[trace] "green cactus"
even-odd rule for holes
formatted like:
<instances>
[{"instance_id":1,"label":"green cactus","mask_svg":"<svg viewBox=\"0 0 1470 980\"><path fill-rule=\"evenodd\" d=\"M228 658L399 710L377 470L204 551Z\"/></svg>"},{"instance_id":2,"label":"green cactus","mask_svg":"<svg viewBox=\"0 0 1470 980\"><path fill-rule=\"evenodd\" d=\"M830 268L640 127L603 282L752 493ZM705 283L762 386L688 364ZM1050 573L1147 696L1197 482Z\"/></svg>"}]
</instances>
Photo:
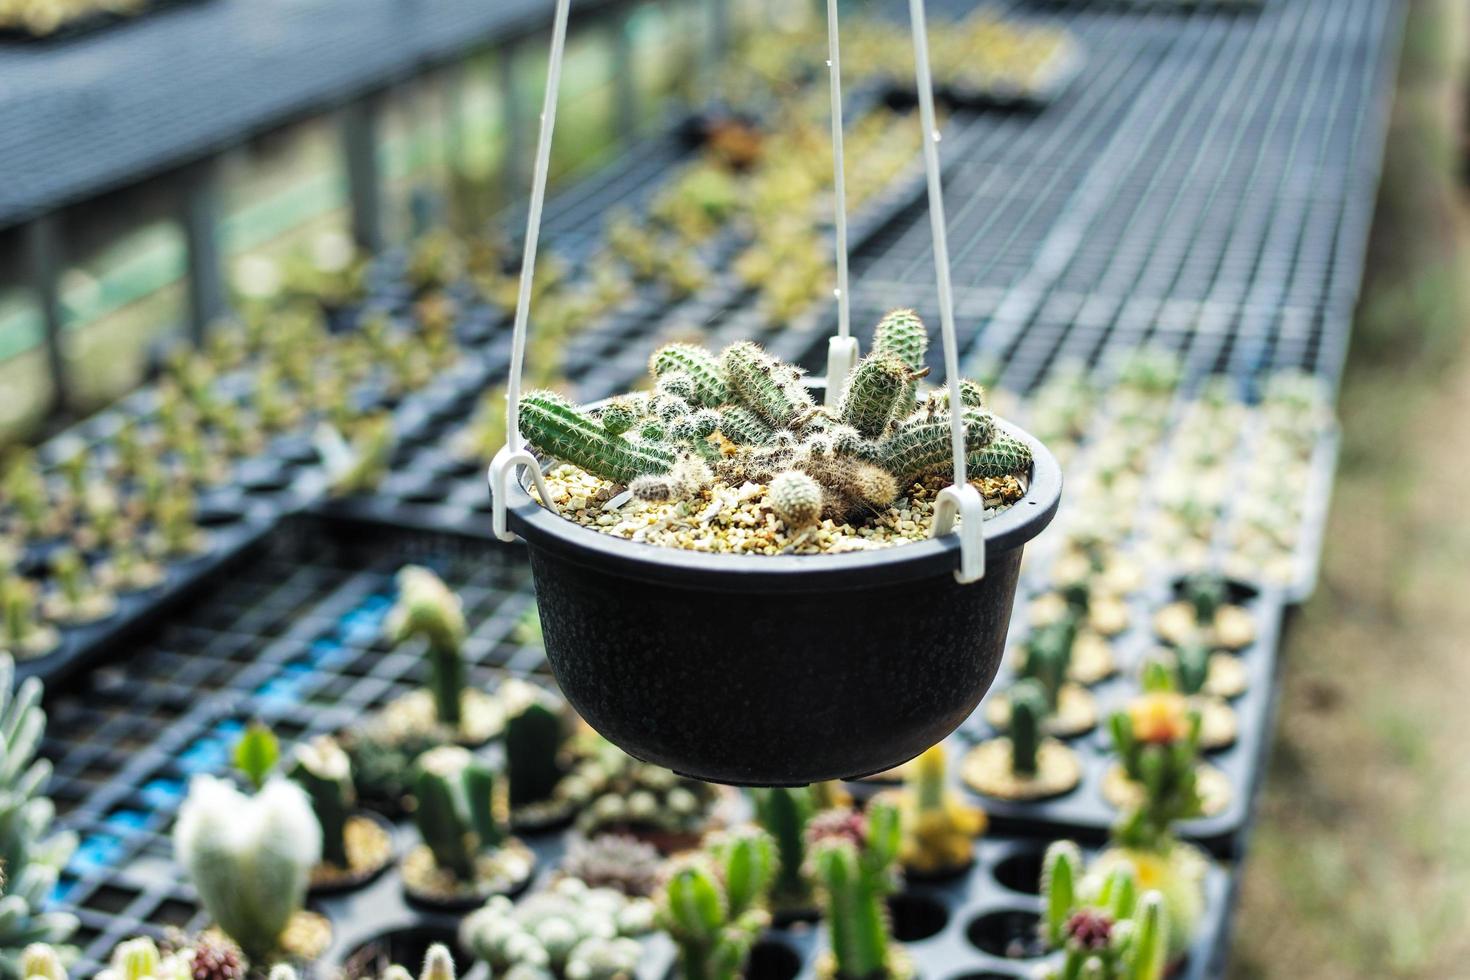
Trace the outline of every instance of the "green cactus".
<instances>
[{"instance_id":1,"label":"green cactus","mask_svg":"<svg viewBox=\"0 0 1470 980\"><path fill-rule=\"evenodd\" d=\"M811 859L813 874L824 903L832 953L835 959L837 976L849 978L893 977L896 965L885 900L897 887L896 865L902 845L901 820L898 808L882 798L872 801L865 816L848 818L845 826L836 818L829 827L826 819L812 822Z\"/></svg>"},{"instance_id":2,"label":"green cactus","mask_svg":"<svg viewBox=\"0 0 1470 980\"><path fill-rule=\"evenodd\" d=\"M1200 625L1208 627L1213 624L1219 609L1225 605L1228 599L1228 589L1224 580L1217 575L1203 574L1189 577L1184 584L1184 597L1193 609L1196 621Z\"/></svg>"},{"instance_id":3,"label":"green cactus","mask_svg":"<svg viewBox=\"0 0 1470 980\"><path fill-rule=\"evenodd\" d=\"M716 408L732 400L732 395L719 362L702 348L687 344L671 344L660 348L653 354L650 363L650 373L659 378L674 372L684 372L692 381L692 399L696 405L712 408Z\"/></svg>"},{"instance_id":4,"label":"green cactus","mask_svg":"<svg viewBox=\"0 0 1470 980\"><path fill-rule=\"evenodd\" d=\"M530 683L512 678L503 683L498 693L506 707L505 744L509 804L513 812L523 807L551 799L565 774L561 759L562 751L569 734L568 719L564 704L553 695Z\"/></svg>"},{"instance_id":5,"label":"green cactus","mask_svg":"<svg viewBox=\"0 0 1470 980\"><path fill-rule=\"evenodd\" d=\"M1043 913L1042 936L1049 947L1064 954L1059 966L1047 970L1045 980L1162 980L1166 972L1169 925L1164 896L1153 890L1139 895L1133 870L1120 865L1091 887L1084 881L1081 854L1074 843L1059 840L1049 847L1044 858L1042 879Z\"/></svg>"},{"instance_id":6,"label":"green cactus","mask_svg":"<svg viewBox=\"0 0 1470 980\"><path fill-rule=\"evenodd\" d=\"M779 429L790 427L815 408L815 403L796 370L769 356L753 343L741 342L731 345L721 353L720 364L730 388L737 398L769 425Z\"/></svg>"},{"instance_id":7,"label":"green cactus","mask_svg":"<svg viewBox=\"0 0 1470 980\"><path fill-rule=\"evenodd\" d=\"M977 450L967 452L967 472L971 479L979 477L999 477L1024 472L1032 463L1033 455L1028 444L998 431L990 443Z\"/></svg>"},{"instance_id":8,"label":"green cactus","mask_svg":"<svg viewBox=\"0 0 1470 980\"><path fill-rule=\"evenodd\" d=\"M735 830L710 843L703 852L684 856L675 864L657 901L658 924L671 935L678 947L680 976L685 980L736 980L741 976L752 945L770 920L764 904L775 875L775 848L769 836L754 827Z\"/></svg>"},{"instance_id":9,"label":"green cactus","mask_svg":"<svg viewBox=\"0 0 1470 980\"><path fill-rule=\"evenodd\" d=\"M905 309L891 312L881 319L875 330L873 349L875 353L889 354L897 357L910 368L916 378L923 369L928 346L928 335L925 326L914 311ZM916 385L911 379L897 406L900 417L909 414L916 406Z\"/></svg>"},{"instance_id":10,"label":"green cactus","mask_svg":"<svg viewBox=\"0 0 1470 980\"><path fill-rule=\"evenodd\" d=\"M798 531L815 525L820 518L823 507L822 487L811 477L799 471L787 471L777 475L771 482L767 492L766 499L777 517L785 523L789 530Z\"/></svg>"},{"instance_id":11,"label":"green cactus","mask_svg":"<svg viewBox=\"0 0 1470 980\"><path fill-rule=\"evenodd\" d=\"M853 370L838 410L841 420L854 428L864 437L874 439L882 436L896 419L906 396L912 395L915 373L901 357L882 351L874 351L860 361Z\"/></svg>"},{"instance_id":12,"label":"green cactus","mask_svg":"<svg viewBox=\"0 0 1470 980\"><path fill-rule=\"evenodd\" d=\"M405 566L397 575L399 595L386 623L387 634L396 645L414 637L422 637L426 644L430 669L429 688L433 696L438 722L453 728L458 727L463 719L462 705L465 687L465 670L461 653L466 627L459 598L431 570L418 566Z\"/></svg>"},{"instance_id":13,"label":"green cactus","mask_svg":"<svg viewBox=\"0 0 1470 980\"><path fill-rule=\"evenodd\" d=\"M74 852L77 841L72 833L49 834L56 810L50 799L42 795L52 771L50 762L35 757L45 731L46 717L41 705L43 689L38 679L30 678L14 688L14 664L9 655L0 654L0 757L5 760L0 772L0 865L4 871L5 896L0 901L0 973L16 977L27 946L36 942L59 944L65 942L77 928L77 919L68 913L40 911L49 902L60 871Z\"/></svg>"},{"instance_id":14,"label":"green cactus","mask_svg":"<svg viewBox=\"0 0 1470 980\"><path fill-rule=\"evenodd\" d=\"M1049 714L1045 692L1041 685L1035 680L1024 680L1014 684L1008 693L1010 709L1009 735L1012 749L1012 769L1015 773L1033 778L1038 772L1038 754L1042 739L1044 722Z\"/></svg>"},{"instance_id":15,"label":"green cactus","mask_svg":"<svg viewBox=\"0 0 1470 980\"><path fill-rule=\"evenodd\" d=\"M770 835L776 847L778 870L772 890L772 901L775 908L801 910L811 906L813 897L810 882L806 874L806 826L817 809L810 787L778 787L753 790L756 818L761 827Z\"/></svg>"},{"instance_id":16,"label":"green cactus","mask_svg":"<svg viewBox=\"0 0 1470 980\"><path fill-rule=\"evenodd\" d=\"M1142 788L1139 805L1125 812L1113 831L1114 840L1124 848L1165 853L1173 844L1172 826L1175 822L1200 816L1202 804L1197 784L1201 718L1199 712L1189 707L1183 696L1173 692L1153 691L1140 696L1125 709L1110 716L1108 725L1112 748L1127 778Z\"/></svg>"},{"instance_id":17,"label":"green cactus","mask_svg":"<svg viewBox=\"0 0 1470 980\"><path fill-rule=\"evenodd\" d=\"M1173 663L1168 665L1152 659L1145 666L1141 684L1145 691L1177 691L1187 696L1198 695L1203 691L1208 678L1211 652L1208 646L1193 639L1175 648Z\"/></svg>"},{"instance_id":18,"label":"green cactus","mask_svg":"<svg viewBox=\"0 0 1470 980\"><path fill-rule=\"evenodd\" d=\"M886 439L874 444L869 451L869 459L889 472L905 487L928 473L948 467L952 461L950 422L948 418L914 419L904 423ZM965 446L967 455L980 452L994 437L994 424L989 412L977 409L967 409L963 415L966 427Z\"/></svg>"},{"instance_id":19,"label":"green cactus","mask_svg":"<svg viewBox=\"0 0 1470 980\"><path fill-rule=\"evenodd\" d=\"M458 746L441 746L419 757L414 785L415 821L425 844L433 855L436 865L450 872L460 881L472 881L475 875L475 855L499 848L508 838L502 802L497 797L497 779L492 770L468 751Z\"/></svg>"},{"instance_id":20,"label":"green cactus","mask_svg":"<svg viewBox=\"0 0 1470 980\"><path fill-rule=\"evenodd\" d=\"M741 406L727 406L720 410L720 418L719 431L729 440L737 445L756 446L765 446L770 444L774 436L773 430L752 410Z\"/></svg>"},{"instance_id":21,"label":"green cactus","mask_svg":"<svg viewBox=\"0 0 1470 980\"><path fill-rule=\"evenodd\" d=\"M1060 692L1066 682L1077 631L1076 621L1072 616L1067 616L1058 621L1036 629L1028 639L1026 646L1027 653L1021 676L1037 681L1044 696L1048 713L1056 713Z\"/></svg>"},{"instance_id":22,"label":"green cactus","mask_svg":"<svg viewBox=\"0 0 1470 980\"><path fill-rule=\"evenodd\" d=\"M612 481L625 484L641 475L666 473L675 465L675 455L667 449L647 441L636 442L609 432L597 422L552 392L529 393L522 399L520 421L525 438L537 449Z\"/></svg>"},{"instance_id":23,"label":"green cactus","mask_svg":"<svg viewBox=\"0 0 1470 980\"><path fill-rule=\"evenodd\" d=\"M625 399L615 399L604 407L598 416L603 428L609 435L620 436L630 430L638 422L638 414L632 405Z\"/></svg>"},{"instance_id":24,"label":"green cactus","mask_svg":"<svg viewBox=\"0 0 1470 980\"><path fill-rule=\"evenodd\" d=\"M349 867L346 839L346 825L357 801L348 756L332 737L323 735L297 747L287 776L303 788L309 799L322 831L322 859L339 868Z\"/></svg>"},{"instance_id":25,"label":"green cactus","mask_svg":"<svg viewBox=\"0 0 1470 980\"><path fill-rule=\"evenodd\" d=\"M965 408L986 408L985 388L981 384L963 377L959 382L961 403ZM936 413L948 411L950 400L949 388L947 384L931 390L926 403L929 410Z\"/></svg>"}]
</instances>

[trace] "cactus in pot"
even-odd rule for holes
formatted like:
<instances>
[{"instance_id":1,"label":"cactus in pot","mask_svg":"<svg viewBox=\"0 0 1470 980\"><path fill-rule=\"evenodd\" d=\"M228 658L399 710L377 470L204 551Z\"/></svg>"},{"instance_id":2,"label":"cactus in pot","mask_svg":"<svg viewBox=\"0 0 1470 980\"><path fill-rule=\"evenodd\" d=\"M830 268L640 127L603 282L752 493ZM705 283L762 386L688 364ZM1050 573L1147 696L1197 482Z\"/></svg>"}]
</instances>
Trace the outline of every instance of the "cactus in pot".
<instances>
[{"instance_id":1,"label":"cactus in pot","mask_svg":"<svg viewBox=\"0 0 1470 980\"><path fill-rule=\"evenodd\" d=\"M56 629L39 618L37 614L37 597L39 590L35 583L14 572L0 572L0 626L4 626L0 638L0 650L20 660L33 659L51 653L60 643L60 634Z\"/></svg>"},{"instance_id":2,"label":"cactus in pot","mask_svg":"<svg viewBox=\"0 0 1470 980\"><path fill-rule=\"evenodd\" d=\"M76 550L66 547L57 550L51 557L51 570L56 589L43 601L43 613L54 622L70 625L81 625L101 620L111 615L117 606L113 595L98 583Z\"/></svg>"},{"instance_id":3,"label":"cactus in pot","mask_svg":"<svg viewBox=\"0 0 1470 980\"><path fill-rule=\"evenodd\" d=\"M1061 964L1046 971L1045 980L1163 980L1168 962L1167 943L1169 915L1165 897L1155 890L1140 889L1132 870L1120 866L1103 875L1085 876L1080 851L1069 841L1057 841L1049 847L1044 858L1041 890L1044 903L1041 934L1049 947L1062 952Z\"/></svg>"},{"instance_id":4,"label":"cactus in pot","mask_svg":"<svg viewBox=\"0 0 1470 980\"><path fill-rule=\"evenodd\" d=\"M657 900L658 924L672 936L679 950L679 976L685 980L738 980L753 945L770 920L765 901L775 875L776 860L774 844L764 830L745 828L726 833L708 843L703 851L684 855L676 861Z\"/></svg>"},{"instance_id":5,"label":"cactus in pot","mask_svg":"<svg viewBox=\"0 0 1470 980\"><path fill-rule=\"evenodd\" d=\"M524 843L510 836L504 780L484 762L460 746L446 745L430 750L417 760L414 784L414 820L423 842L406 855L402 864L405 891L417 901L446 907L479 902L491 895L516 893L530 881L537 858Z\"/></svg>"},{"instance_id":6,"label":"cactus in pot","mask_svg":"<svg viewBox=\"0 0 1470 980\"><path fill-rule=\"evenodd\" d=\"M317 887L364 881L388 864L393 854L392 833L380 819L356 809L356 794L349 757L334 738L323 735L297 746L287 772L288 777L306 792L322 832L322 861L312 870L311 884Z\"/></svg>"},{"instance_id":7,"label":"cactus in pot","mask_svg":"<svg viewBox=\"0 0 1470 980\"><path fill-rule=\"evenodd\" d=\"M871 802L866 813L831 811L814 819L809 831L811 873L822 899L831 949L818 961L817 975L847 979L912 977L915 971L907 955L892 938L886 901L898 886L897 864L902 846L901 815L891 802L878 798Z\"/></svg>"},{"instance_id":8,"label":"cactus in pot","mask_svg":"<svg viewBox=\"0 0 1470 980\"><path fill-rule=\"evenodd\" d=\"M284 948L287 929L301 913L311 873L321 856L321 831L304 791L280 776L268 777L257 794L246 796L225 780L210 776L196 776L180 811L174 832L175 858L187 873L207 911L223 931L238 944L253 963L265 965L288 953Z\"/></svg>"},{"instance_id":9,"label":"cactus in pot","mask_svg":"<svg viewBox=\"0 0 1470 980\"><path fill-rule=\"evenodd\" d=\"M504 739L511 819L518 826L548 826L569 818L573 811L587 801L565 791L563 783L569 769L566 747L571 729L571 721L567 707L556 695L515 677L503 682L497 692L505 711Z\"/></svg>"},{"instance_id":10,"label":"cactus in pot","mask_svg":"<svg viewBox=\"0 0 1470 980\"><path fill-rule=\"evenodd\" d=\"M933 878L951 876L967 870L973 862L974 839L985 831L986 815L982 810L967 803L950 787L947 777L947 755L942 744L931 747L906 767L905 785L902 790L882 795L891 800L900 812L902 832L900 863L908 876Z\"/></svg>"},{"instance_id":11,"label":"cactus in pot","mask_svg":"<svg viewBox=\"0 0 1470 980\"><path fill-rule=\"evenodd\" d=\"M1005 800L1038 800L1062 795L1073 790L1081 780L1081 765L1072 749L1057 739L1046 734L1047 721L1050 715L1045 691L1041 683L1032 677L1017 682L1006 694L1008 734L981 742L967 753L961 765L962 778L971 788L982 794Z\"/></svg>"},{"instance_id":12,"label":"cactus in pot","mask_svg":"<svg viewBox=\"0 0 1470 980\"><path fill-rule=\"evenodd\" d=\"M819 407L798 370L747 342L735 343L717 355L683 343L656 350L650 362L656 390L616 398L598 412L584 410L551 392L531 392L521 402L521 425L529 444L543 455L568 463L613 486L628 486L636 498L649 501L694 501L714 487L764 486L766 503L790 532L802 532L823 520L860 522L890 507L916 484L949 474L952 452L948 398L937 392L920 404L916 395L926 341L918 318L907 312L887 318L879 329L880 344L856 366L837 408ZM1029 448L998 430L977 385L964 386L965 445L971 477L1003 503L1019 498L1031 461Z\"/></svg>"},{"instance_id":13,"label":"cactus in pot","mask_svg":"<svg viewBox=\"0 0 1470 980\"><path fill-rule=\"evenodd\" d=\"M515 904L502 895L491 898L483 907L464 918L459 931L461 945L477 958L489 964L494 974L573 980L624 980L632 976L642 953L641 938L654 929L655 904L647 898L629 898L612 889L590 887L580 880L565 878Z\"/></svg>"},{"instance_id":14,"label":"cactus in pot","mask_svg":"<svg viewBox=\"0 0 1470 980\"><path fill-rule=\"evenodd\" d=\"M1073 651L1078 633L1076 616L1069 615L1056 622L1034 630L1024 644L1018 672L1021 679L1034 682L1046 701L1045 731L1049 734L1065 738L1075 737L1093 729L1097 723L1097 710L1092 694L1079 684L1069 679L1072 666ZM990 698L986 708L986 721L999 730L1007 730L1011 723L1011 700L1008 694Z\"/></svg>"},{"instance_id":15,"label":"cactus in pot","mask_svg":"<svg viewBox=\"0 0 1470 980\"><path fill-rule=\"evenodd\" d=\"M427 568L409 565L397 574L398 596L385 624L386 635L395 645L415 641L422 643L430 673L427 689L413 691L388 705L380 719L387 732L405 739L418 733L468 745L478 745L501 733L504 715L498 700L466 685L462 648L467 631L460 600L436 574Z\"/></svg>"},{"instance_id":16,"label":"cactus in pot","mask_svg":"<svg viewBox=\"0 0 1470 980\"><path fill-rule=\"evenodd\" d=\"M757 822L771 837L777 849L777 875L770 894L773 911L798 917L815 913L815 896L807 871L807 825L818 809L811 787L774 787L752 790Z\"/></svg>"}]
</instances>

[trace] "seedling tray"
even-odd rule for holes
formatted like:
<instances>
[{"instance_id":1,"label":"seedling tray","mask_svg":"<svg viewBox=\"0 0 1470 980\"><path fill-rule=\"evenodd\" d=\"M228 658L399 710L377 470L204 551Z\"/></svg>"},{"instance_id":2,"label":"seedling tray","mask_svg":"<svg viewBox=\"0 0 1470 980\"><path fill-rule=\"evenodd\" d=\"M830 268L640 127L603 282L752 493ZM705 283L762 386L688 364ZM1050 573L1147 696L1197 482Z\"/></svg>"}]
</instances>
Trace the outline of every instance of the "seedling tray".
<instances>
[{"instance_id":1,"label":"seedling tray","mask_svg":"<svg viewBox=\"0 0 1470 980\"><path fill-rule=\"evenodd\" d=\"M1101 783L1112 762L1105 725L1106 717L1140 692L1139 668L1147 653L1163 645L1153 634L1152 614L1173 598L1170 591L1154 591L1147 599L1130 603L1131 627L1112 644L1120 668L1118 674L1090 688L1098 705L1099 725L1097 730L1066 742L1078 755L1083 775L1076 790L1049 800L1022 803L995 799L965 788L984 808L998 833L1072 839L1092 843L1104 842L1120 813L1102 797ZM1223 858L1242 859L1274 729L1278 643L1283 607L1280 596L1239 585L1232 590L1236 600L1250 612L1256 629L1256 641L1239 653L1249 679L1244 695L1230 702L1237 715L1238 739L1231 747L1203 754L1204 761L1223 772L1231 786L1231 800L1220 814L1181 823L1179 833ZM1009 658L985 702L952 738L951 764L956 783L965 786L958 774L965 753L972 745L997 734L985 720L985 704L1015 681ZM1027 629L1024 603L1013 620L1016 640L1023 638Z\"/></svg>"},{"instance_id":2,"label":"seedling tray","mask_svg":"<svg viewBox=\"0 0 1470 980\"><path fill-rule=\"evenodd\" d=\"M975 863L967 873L945 882L910 882L888 902L895 937L903 943L921 977L983 977L987 980L1030 980L1041 965L1057 963L1055 955L1040 955L1035 938L1042 902L1038 892L1045 843L988 836L978 841ZM1206 878L1206 912L1189 954L1172 976L1182 980L1204 980L1222 975L1228 950L1236 871L1228 865L1212 863ZM825 928L805 927L770 931L755 950L747 980L809 980L817 976L816 961L827 947Z\"/></svg>"}]
</instances>

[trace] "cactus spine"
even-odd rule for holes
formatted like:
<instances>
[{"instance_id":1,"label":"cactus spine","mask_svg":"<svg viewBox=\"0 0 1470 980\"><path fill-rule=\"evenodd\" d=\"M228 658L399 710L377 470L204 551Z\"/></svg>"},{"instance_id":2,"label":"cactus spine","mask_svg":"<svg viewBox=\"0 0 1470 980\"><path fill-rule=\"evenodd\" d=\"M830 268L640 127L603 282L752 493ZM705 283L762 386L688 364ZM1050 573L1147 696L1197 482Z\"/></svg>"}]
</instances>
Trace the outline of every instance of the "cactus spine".
<instances>
[{"instance_id":1,"label":"cactus spine","mask_svg":"<svg viewBox=\"0 0 1470 980\"><path fill-rule=\"evenodd\" d=\"M641 475L666 473L674 466L676 456L666 448L646 441L636 442L609 432L596 421L552 392L531 392L522 399L520 422L526 438L540 450L612 481L625 484Z\"/></svg>"},{"instance_id":2,"label":"cactus spine","mask_svg":"<svg viewBox=\"0 0 1470 980\"><path fill-rule=\"evenodd\" d=\"M322 832L322 860L340 868L347 868L349 864L346 842L346 824L356 801L348 756L331 736L320 736L297 748L288 776L306 792Z\"/></svg>"},{"instance_id":3,"label":"cactus spine","mask_svg":"<svg viewBox=\"0 0 1470 980\"><path fill-rule=\"evenodd\" d=\"M460 648L467 632L459 599L431 570L418 566L405 566L398 574L399 598L388 620L388 632L396 644L415 636L424 637L429 655L430 687L439 723L456 728L461 724L465 674Z\"/></svg>"},{"instance_id":4,"label":"cactus spine","mask_svg":"<svg viewBox=\"0 0 1470 980\"><path fill-rule=\"evenodd\" d=\"M673 938L679 949L680 976L686 980L739 980L753 943L770 920L764 904L775 874L775 855L772 840L762 831L752 827L733 831L709 844L705 851L682 858L676 863L658 899L658 922Z\"/></svg>"},{"instance_id":5,"label":"cactus spine","mask_svg":"<svg viewBox=\"0 0 1470 980\"><path fill-rule=\"evenodd\" d=\"M860 841L849 831L824 836L817 827L811 855L815 878L823 898L837 976L853 979L894 976L894 958L885 903L888 895L896 888L895 864L901 849L901 818L897 808L881 798L871 802L866 815L853 829L861 829Z\"/></svg>"}]
</instances>

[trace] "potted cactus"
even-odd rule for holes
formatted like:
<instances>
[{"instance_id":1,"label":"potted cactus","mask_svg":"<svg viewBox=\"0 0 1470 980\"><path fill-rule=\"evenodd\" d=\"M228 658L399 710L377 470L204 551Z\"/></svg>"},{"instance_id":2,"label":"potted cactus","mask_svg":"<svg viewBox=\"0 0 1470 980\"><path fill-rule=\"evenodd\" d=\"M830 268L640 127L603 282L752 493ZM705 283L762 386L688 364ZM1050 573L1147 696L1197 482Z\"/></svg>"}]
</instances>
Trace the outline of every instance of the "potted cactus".
<instances>
[{"instance_id":1,"label":"potted cactus","mask_svg":"<svg viewBox=\"0 0 1470 980\"><path fill-rule=\"evenodd\" d=\"M952 448L948 391L920 391L928 335L916 315L900 310L879 324L874 350L856 367L836 407L819 406L796 369L743 342L717 355L687 344L664 347L652 356L655 389L583 409L550 392L528 394L520 403L520 428L547 465L552 511L531 495L526 472L505 489L509 522L530 546L549 660L571 705L596 729L639 758L711 781L774 785L863 776L903 763L951 732L975 707L998 669L1024 543L1050 522L1060 494L1060 474L1041 444L986 412L978 385L963 385L964 448L973 482L993 507L986 525L987 573L967 586L955 581L958 539L926 537L936 496L947 484ZM802 651L803 670L791 670L793 651ZM628 677L663 679L658 683L626 683Z\"/></svg>"},{"instance_id":2,"label":"potted cactus","mask_svg":"<svg viewBox=\"0 0 1470 980\"><path fill-rule=\"evenodd\" d=\"M312 870L321 859L322 833L307 796L299 786L274 772L280 749L268 729L254 724L246 730L235 750L235 763L253 790L244 794L227 780L207 775L196 776L181 807L173 835L175 860L184 870L213 921L257 968L289 959L313 960L326 949L332 936L327 919L303 908Z\"/></svg>"},{"instance_id":3,"label":"potted cactus","mask_svg":"<svg viewBox=\"0 0 1470 980\"><path fill-rule=\"evenodd\" d=\"M987 819L983 811L965 802L949 785L947 774L947 753L942 745L935 745L908 764L904 789L886 792L878 798L890 800L899 812L902 836L899 860L906 877L918 879L945 879L964 873L974 862L974 840L985 831Z\"/></svg>"},{"instance_id":4,"label":"potted cactus","mask_svg":"<svg viewBox=\"0 0 1470 980\"><path fill-rule=\"evenodd\" d=\"M754 944L770 921L766 899L775 875L776 860L774 844L765 832L752 827L731 831L710 842L703 851L687 854L676 860L657 899L657 922L674 940L679 950L678 973L681 980L739 980Z\"/></svg>"},{"instance_id":5,"label":"potted cactus","mask_svg":"<svg viewBox=\"0 0 1470 980\"><path fill-rule=\"evenodd\" d=\"M1062 620L1032 632L1021 650L1019 673L1020 679L1036 681L1045 697L1047 712L1044 728L1047 734L1067 739L1081 735L1096 727L1098 713L1093 695L1075 681L1069 679L1072 671L1072 653L1077 633L1076 618L1069 616ZM1010 727L1011 702L1009 694L1003 693L990 698L985 709L986 720L997 730L1004 731Z\"/></svg>"},{"instance_id":6,"label":"potted cactus","mask_svg":"<svg viewBox=\"0 0 1470 980\"><path fill-rule=\"evenodd\" d=\"M666 855L698 847L706 832L719 826L723 819L722 805L733 800L733 791L684 777L661 767L637 761L597 735L582 738L576 750L577 761L559 791L574 799L584 800L573 824L578 833L588 837L606 833L623 833L651 843Z\"/></svg>"},{"instance_id":7,"label":"potted cactus","mask_svg":"<svg viewBox=\"0 0 1470 980\"><path fill-rule=\"evenodd\" d=\"M0 650L21 661L39 658L53 652L61 643L60 633L37 615L37 596L40 589L33 581L13 572L0 572L0 623L3 627L3 633L0 637Z\"/></svg>"},{"instance_id":8,"label":"potted cactus","mask_svg":"<svg viewBox=\"0 0 1470 980\"><path fill-rule=\"evenodd\" d=\"M829 811L813 820L809 830L810 872L821 897L828 936L828 947L819 958L816 969L818 977L846 980L913 977L916 970L904 949L892 939L886 901L898 889L898 861L902 846L901 815L890 801L874 799L865 813L854 811Z\"/></svg>"},{"instance_id":9,"label":"potted cactus","mask_svg":"<svg viewBox=\"0 0 1470 980\"><path fill-rule=\"evenodd\" d=\"M1063 795L1075 789L1081 779L1081 764L1073 750L1057 739L1044 735L1046 721L1049 716L1047 696L1041 684L1032 678L1015 683L1007 693L1009 710L1007 735L986 740L969 751L961 763L961 774L966 784L981 794L1004 800L1035 801Z\"/></svg>"},{"instance_id":10,"label":"potted cactus","mask_svg":"<svg viewBox=\"0 0 1470 980\"><path fill-rule=\"evenodd\" d=\"M475 907L492 895L514 895L527 887L536 866L536 855L522 842L509 834L505 781L485 763L460 746L446 745L431 750L419 758L414 785L414 820L423 842L408 852L402 862L404 890L412 901L431 907L462 910Z\"/></svg>"},{"instance_id":11,"label":"potted cactus","mask_svg":"<svg viewBox=\"0 0 1470 980\"><path fill-rule=\"evenodd\" d=\"M816 895L807 873L807 828L810 821L820 808L812 787L798 787L772 787L752 790L756 818L761 827L770 835L777 849L777 872L771 891L772 912L778 923L817 918Z\"/></svg>"},{"instance_id":12,"label":"potted cactus","mask_svg":"<svg viewBox=\"0 0 1470 980\"><path fill-rule=\"evenodd\" d=\"M322 833L322 858L311 871L311 891L326 892L361 886L371 881L392 862L394 856L393 827L378 814L356 808L356 795L349 758L337 741L329 736L319 736L296 747L287 775L307 793Z\"/></svg>"},{"instance_id":13,"label":"potted cactus","mask_svg":"<svg viewBox=\"0 0 1470 980\"><path fill-rule=\"evenodd\" d=\"M568 822L579 807L587 803L590 797L582 783L567 780L571 769L570 737L574 723L563 701L548 691L515 677L503 682L496 692L505 712L504 744L511 823L520 830L545 830Z\"/></svg>"},{"instance_id":14,"label":"potted cactus","mask_svg":"<svg viewBox=\"0 0 1470 980\"><path fill-rule=\"evenodd\" d=\"M642 954L641 938L654 929L655 906L649 898L630 898L610 888L590 887L577 879L565 878L517 903L498 895L462 921L459 932L461 947L489 965L495 976L520 975L575 980L624 980L633 976Z\"/></svg>"},{"instance_id":15,"label":"potted cactus","mask_svg":"<svg viewBox=\"0 0 1470 980\"><path fill-rule=\"evenodd\" d=\"M606 833L589 838L574 835L568 839L566 852L558 869L560 875L578 880L594 888L611 888L631 897L649 897L656 889L665 859L653 845L626 834Z\"/></svg>"},{"instance_id":16,"label":"potted cactus","mask_svg":"<svg viewBox=\"0 0 1470 980\"><path fill-rule=\"evenodd\" d=\"M1176 691L1184 695L1201 719L1200 748L1207 752L1220 750L1235 744L1240 727L1235 712L1223 697L1210 691L1208 686L1216 656L1231 660L1237 659L1228 654L1213 654L1201 643L1193 640L1168 653L1146 661L1142 672L1141 681L1144 691Z\"/></svg>"},{"instance_id":17,"label":"potted cactus","mask_svg":"<svg viewBox=\"0 0 1470 980\"><path fill-rule=\"evenodd\" d=\"M1185 578L1177 588L1180 598L1159 610L1154 619L1155 630L1161 639L1175 646L1196 638L1214 649L1231 651L1243 649L1255 641L1255 623L1249 611L1231 601L1231 585L1219 575L1200 574Z\"/></svg>"},{"instance_id":18,"label":"potted cactus","mask_svg":"<svg viewBox=\"0 0 1470 980\"><path fill-rule=\"evenodd\" d=\"M1132 869L1119 865L1104 874L1085 875L1080 851L1069 841L1057 841L1049 847L1044 859L1041 892L1043 900L1042 937L1050 948L1061 952L1061 963L1046 970L1044 980L1162 980L1166 974L1169 921L1166 898L1156 890L1141 890Z\"/></svg>"}]
</instances>

